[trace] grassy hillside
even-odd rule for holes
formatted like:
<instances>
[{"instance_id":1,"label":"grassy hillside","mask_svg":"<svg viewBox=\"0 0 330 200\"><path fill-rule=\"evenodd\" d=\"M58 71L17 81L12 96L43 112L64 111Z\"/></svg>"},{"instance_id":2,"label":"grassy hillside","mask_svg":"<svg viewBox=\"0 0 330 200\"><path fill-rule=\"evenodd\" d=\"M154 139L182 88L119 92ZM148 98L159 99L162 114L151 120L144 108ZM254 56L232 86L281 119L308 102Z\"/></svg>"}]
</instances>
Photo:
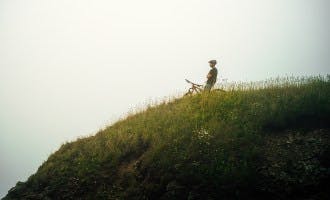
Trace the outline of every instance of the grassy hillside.
<instances>
[{"instance_id":1,"label":"grassy hillside","mask_svg":"<svg viewBox=\"0 0 330 200\"><path fill-rule=\"evenodd\" d=\"M60 149L49 157L39 168L36 174L32 175L24 184L20 182L10 191L5 199L238 199L308 199L329 199L330 187L326 184L330 176L330 76L324 77L278 79L255 83L244 83L224 87L227 92L214 91L207 93L165 101L123 119L92 136L62 145Z\"/></svg>"}]
</instances>

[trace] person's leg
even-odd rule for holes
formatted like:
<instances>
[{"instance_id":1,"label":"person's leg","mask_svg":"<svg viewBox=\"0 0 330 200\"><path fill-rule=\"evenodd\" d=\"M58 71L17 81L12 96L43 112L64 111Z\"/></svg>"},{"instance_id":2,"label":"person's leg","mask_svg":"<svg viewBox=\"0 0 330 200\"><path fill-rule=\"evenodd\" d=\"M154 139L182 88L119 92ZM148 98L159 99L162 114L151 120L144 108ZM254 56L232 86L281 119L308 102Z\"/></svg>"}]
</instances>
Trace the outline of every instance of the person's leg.
<instances>
[{"instance_id":1,"label":"person's leg","mask_svg":"<svg viewBox=\"0 0 330 200\"><path fill-rule=\"evenodd\" d=\"M210 84L206 84L204 87L204 91L210 91L212 87L212 85Z\"/></svg>"}]
</instances>

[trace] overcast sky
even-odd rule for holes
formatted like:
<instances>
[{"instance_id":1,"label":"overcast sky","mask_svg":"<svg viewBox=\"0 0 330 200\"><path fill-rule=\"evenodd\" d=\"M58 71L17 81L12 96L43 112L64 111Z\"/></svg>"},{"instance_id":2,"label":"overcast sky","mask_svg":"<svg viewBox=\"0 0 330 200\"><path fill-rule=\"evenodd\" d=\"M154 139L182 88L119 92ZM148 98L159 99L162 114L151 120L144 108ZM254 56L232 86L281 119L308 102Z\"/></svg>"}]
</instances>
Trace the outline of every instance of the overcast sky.
<instances>
[{"instance_id":1,"label":"overcast sky","mask_svg":"<svg viewBox=\"0 0 330 200\"><path fill-rule=\"evenodd\" d=\"M106 125L112 123L135 107L140 107L152 99L175 95L186 90L188 86L184 81L185 77L202 84L209 69L207 61L211 59L217 59L220 76L230 81L245 80L260 80L272 77L287 75L324 75L330 73L330 56L329 0L177 0L123 0L117 1L103 0L0 0L0 197L4 196L10 187L14 186L18 180L25 181L28 176L35 172L40 164L65 141L92 134Z\"/></svg>"}]
</instances>

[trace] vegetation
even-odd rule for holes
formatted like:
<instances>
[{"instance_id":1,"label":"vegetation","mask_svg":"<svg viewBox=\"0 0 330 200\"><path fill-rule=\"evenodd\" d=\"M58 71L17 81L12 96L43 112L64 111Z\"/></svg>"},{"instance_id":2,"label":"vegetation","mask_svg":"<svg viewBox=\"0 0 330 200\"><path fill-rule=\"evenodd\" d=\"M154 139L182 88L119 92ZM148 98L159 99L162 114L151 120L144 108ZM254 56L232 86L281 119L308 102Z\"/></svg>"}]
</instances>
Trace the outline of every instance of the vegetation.
<instances>
[{"instance_id":1,"label":"vegetation","mask_svg":"<svg viewBox=\"0 0 330 200\"><path fill-rule=\"evenodd\" d=\"M20 182L10 191L5 199L238 199L329 199L330 187L326 184L330 176L330 142L330 76L325 77L314 77L275 79L254 83L238 83L219 86L227 92L214 91L181 98L177 98L149 106L143 111L130 115L90 137L77 139L77 141L64 144L41 165L36 174L32 175L24 184Z\"/></svg>"}]
</instances>

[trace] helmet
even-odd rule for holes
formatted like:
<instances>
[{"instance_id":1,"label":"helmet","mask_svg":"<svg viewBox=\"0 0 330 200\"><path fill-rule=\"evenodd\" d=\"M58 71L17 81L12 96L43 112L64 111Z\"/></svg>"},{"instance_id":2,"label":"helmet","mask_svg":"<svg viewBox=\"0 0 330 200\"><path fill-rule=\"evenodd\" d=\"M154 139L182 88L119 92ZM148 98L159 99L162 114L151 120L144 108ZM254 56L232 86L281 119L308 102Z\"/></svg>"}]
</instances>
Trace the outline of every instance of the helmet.
<instances>
[{"instance_id":1,"label":"helmet","mask_svg":"<svg viewBox=\"0 0 330 200\"><path fill-rule=\"evenodd\" d=\"M207 63L217 64L217 61L215 60L211 60Z\"/></svg>"}]
</instances>

